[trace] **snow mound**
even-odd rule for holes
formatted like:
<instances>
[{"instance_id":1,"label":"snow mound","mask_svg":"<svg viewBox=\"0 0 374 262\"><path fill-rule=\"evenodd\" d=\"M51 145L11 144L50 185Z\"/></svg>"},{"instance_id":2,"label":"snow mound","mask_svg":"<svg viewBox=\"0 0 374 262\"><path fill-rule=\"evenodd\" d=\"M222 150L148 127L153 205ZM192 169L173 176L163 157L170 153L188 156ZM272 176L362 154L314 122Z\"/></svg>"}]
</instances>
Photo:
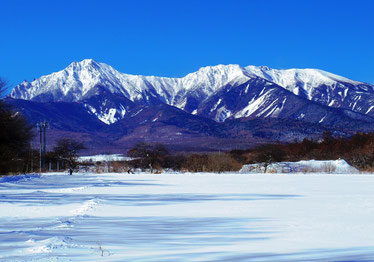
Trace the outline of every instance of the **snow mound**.
<instances>
[{"instance_id":1,"label":"snow mound","mask_svg":"<svg viewBox=\"0 0 374 262\"><path fill-rule=\"evenodd\" d=\"M118 154L113 154L109 155L101 154L101 155L83 156L82 156L78 158L78 162L89 162L108 161L128 161L132 159L133 158L122 156L124 155Z\"/></svg>"},{"instance_id":2,"label":"snow mound","mask_svg":"<svg viewBox=\"0 0 374 262\"><path fill-rule=\"evenodd\" d=\"M99 205L98 204L98 201L94 199L93 199L86 201L78 208L72 211L73 215L78 216L83 216L87 215L94 210L95 206Z\"/></svg>"},{"instance_id":3,"label":"snow mound","mask_svg":"<svg viewBox=\"0 0 374 262\"><path fill-rule=\"evenodd\" d=\"M268 165L266 169L266 173L296 173L300 172L305 173L313 172L326 173L334 173L343 174L360 173L357 169L348 164L345 160L341 159L336 160L304 160L296 162L278 162ZM249 164L243 166L239 173L265 173L265 166L262 164Z\"/></svg>"},{"instance_id":4,"label":"snow mound","mask_svg":"<svg viewBox=\"0 0 374 262\"><path fill-rule=\"evenodd\" d=\"M24 243L29 246L31 246L25 250L24 251L31 254L45 253L49 253L53 252L54 249L61 249L61 248L65 249L70 248L76 246L73 244L71 244L72 240L70 237L50 237L52 238L43 239L45 240L35 241L34 239L30 239Z\"/></svg>"}]
</instances>

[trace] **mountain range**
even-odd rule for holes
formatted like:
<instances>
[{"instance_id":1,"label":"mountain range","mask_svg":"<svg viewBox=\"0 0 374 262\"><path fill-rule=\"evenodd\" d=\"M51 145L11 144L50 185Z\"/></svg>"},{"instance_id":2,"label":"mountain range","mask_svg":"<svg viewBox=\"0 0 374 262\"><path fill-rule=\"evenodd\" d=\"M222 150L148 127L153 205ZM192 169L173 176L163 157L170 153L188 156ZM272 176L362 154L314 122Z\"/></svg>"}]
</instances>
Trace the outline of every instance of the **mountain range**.
<instances>
[{"instance_id":1,"label":"mountain range","mask_svg":"<svg viewBox=\"0 0 374 262\"><path fill-rule=\"evenodd\" d=\"M33 123L46 119L50 124L50 132L52 139L64 136L72 136L84 140L92 152L109 152L127 149L139 141L164 143L176 150L208 151L250 147L258 143L299 140L306 137L317 138L326 130L331 130L335 135L346 136L358 131L368 132L374 130L374 85L356 81L317 69L295 69L279 70L261 66L220 65L204 67L181 78L172 78L123 74L108 65L87 59L80 62L74 62L61 71L38 78L31 82L24 81L13 89L7 100L16 110L21 112Z\"/></svg>"}]
</instances>

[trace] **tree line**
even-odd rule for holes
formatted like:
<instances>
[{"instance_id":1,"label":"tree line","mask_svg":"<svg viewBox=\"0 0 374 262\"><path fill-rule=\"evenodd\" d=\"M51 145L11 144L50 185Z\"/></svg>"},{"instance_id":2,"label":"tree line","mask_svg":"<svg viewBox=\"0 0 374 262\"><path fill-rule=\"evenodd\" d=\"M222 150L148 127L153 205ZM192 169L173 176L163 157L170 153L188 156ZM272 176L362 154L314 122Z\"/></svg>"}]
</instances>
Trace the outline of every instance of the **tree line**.
<instances>
[{"instance_id":1,"label":"tree line","mask_svg":"<svg viewBox=\"0 0 374 262\"><path fill-rule=\"evenodd\" d=\"M343 159L353 166L360 170L367 171L374 171L374 133L358 133L348 138L344 137L334 138L330 132L326 131L320 140L304 139L302 141L284 144L280 143L259 146L248 150L232 150L230 153L236 160L242 163L263 163L267 164L274 162L288 161L293 162L303 160L336 160L340 158Z\"/></svg>"},{"instance_id":2,"label":"tree line","mask_svg":"<svg viewBox=\"0 0 374 262\"><path fill-rule=\"evenodd\" d=\"M139 143L128 151L128 156L135 158L129 163L132 168L140 168L146 170L158 170L168 168L175 170L195 172L213 172L238 171L245 164L261 163L265 168L272 163L285 161L294 162L302 160L331 160L344 159L351 165L360 170L367 171L374 171L374 133L358 133L348 138L334 138L330 131L325 132L320 140L304 139L300 142L296 141L292 143L278 143L261 145L247 150L232 150L228 152L213 153L207 154L171 154L164 145L154 144Z\"/></svg>"},{"instance_id":3,"label":"tree line","mask_svg":"<svg viewBox=\"0 0 374 262\"><path fill-rule=\"evenodd\" d=\"M228 153L197 154L199 153L189 154L185 154L179 153L175 154L169 152L165 145L160 144L138 143L131 149L126 154L134 159L128 162L131 168L139 168L145 170L149 170L152 172L158 172L162 169L171 169L175 171L204 172L214 172L237 171L241 168L241 164L233 158Z\"/></svg>"}]
</instances>

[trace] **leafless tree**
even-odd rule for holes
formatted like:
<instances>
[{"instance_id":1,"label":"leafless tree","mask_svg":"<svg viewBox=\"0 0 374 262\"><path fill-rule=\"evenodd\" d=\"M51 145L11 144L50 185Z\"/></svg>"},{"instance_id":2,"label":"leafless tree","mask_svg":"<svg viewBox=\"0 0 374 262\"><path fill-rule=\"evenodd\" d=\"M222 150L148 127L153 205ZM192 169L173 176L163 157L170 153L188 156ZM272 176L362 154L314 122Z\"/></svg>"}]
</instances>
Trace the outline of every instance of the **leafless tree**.
<instances>
[{"instance_id":1,"label":"leafless tree","mask_svg":"<svg viewBox=\"0 0 374 262\"><path fill-rule=\"evenodd\" d=\"M69 164L69 170L70 174L72 174L74 169L77 167L77 161L78 154L80 150L85 149L83 143L82 143L68 138L64 138L57 141L57 144L54 149L54 154L56 155L57 159L65 161Z\"/></svg>"}]
</instances>

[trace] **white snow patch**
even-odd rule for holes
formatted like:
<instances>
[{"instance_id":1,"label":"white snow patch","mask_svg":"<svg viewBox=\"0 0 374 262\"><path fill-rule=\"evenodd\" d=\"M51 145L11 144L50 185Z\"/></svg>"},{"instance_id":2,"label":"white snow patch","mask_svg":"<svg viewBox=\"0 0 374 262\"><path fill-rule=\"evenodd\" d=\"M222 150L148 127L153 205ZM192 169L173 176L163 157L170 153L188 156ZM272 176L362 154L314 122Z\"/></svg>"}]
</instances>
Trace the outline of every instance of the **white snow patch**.
<instances>
[{"instance_id":1,"label":"white snow patch","mask_svg":"<svg viewBox=\"0 0 374 262\"><path fill-rule=\"evenodd\" d=\"M360 173L357 169L351 166L343 159L337 160L328 160L324 161L320 160L306 160L295 162L280 162L272 163L266 167L266 173L294 173L301 172L305 173L312 172L316 173L317 172L345 174ZM240 171L242 173L265 173L265 168L264 164L250 164L248 165L244 165Z\"/></svg>"},{"instance_id":2,"label":"white snow patch","mask_svg":"<svg viewBox=\"0 0 374 262\"><path fill-rule=\"evenodd\" d=\"M355 100L354 105L353 103L352 110L354 110L356 108L357 104L360 100L361 98L361 94L360 96L356 96L354 100Z\"/></svg>"},{"instance_id":3,"label":"white snow patch","mask_svg":"<svg viewBox=\"0 0 374 262\"><path fill-rule=\"evenodd\" d=\"M218 105L222 102L222 99L220 98L215 105L211 108L210 112L211 112L217 109Z\"/></svg>"},{"instance_id":4,"label":"white snow patch","mask_svg":"<svg viewBox=\"0 0 374 262\"><path fill-rule=\"evenodd\" d=\"M121 119L123 119L127 111L126 110L124 106L122 105L120 105L120 109Z\"/></svg>"},{"instance_id":5,"label":"white snow patch","mask_svg":"<svg viewBox=\"0 0 374 262\"><path fill-rule=\"evenodd\" d=\"M374 106L372 106L367 110L366 114L368 114L370 111L371 113L371 111L374 107Z\"/></svg>"},{"instance_id":6,"label":"white snow patch","mask_svg":"<svg viewBox=\"0 0 374 262\"><path fill-rule=\"evenodd\" d=\"M143 109L138 110L136 113L135 113L130 116L133 117L139 114L139 113L143 111Z\"/></svg>"},{"instance_id":7,"label":"white snow patch","mask_svg":"<svg viewBox=\"0 0 374 262\"><path fill-rule=\"evenodd\" d=\"M322 123L325 119L327 115L323 116L321 120L320 119L319 123Z\"/></svg>"},{"instance_id":8,"label":"white snow patch","mask_svg":"<svg viewBox=\"0 0 374 262\"><path fill-rule=\"evenodd\" d=\"M108 113L103 113L97 116L103 122L108 125L115 123L118 119L115 118L115 116L117 111L118 110L114 108L110 108L108 111Z\"/></svg>"},{"instance_id":9,"label":"white snow patch","mask_svg":"<svg viewBox=\"0 0 374 262\"><path fill-rule=\"evenodd\" d=\"M38 241L36 241L33 239L29 239L29 240L25 242L27 246L32 246L27 248L21 252L20 253L24 255L25 253L28 254L50 253L57 249L65 249L72 248L76 247L76 245L69 243L71 242L71 238L67 237L53 237Z\"/></svg>"},{"instance_id":10,"label":"white snow patch","mask_svg":"<svg viewBox=\"0 0 374 262\"><path fill-rule=\"evenodd\" d=\"M66 188L50 189L46 189L42 190L43 192L56 193L73 193L79 191L81 191L87 188L87 186L81 186L83 187Z\"/></svg>"},{"instance_id":11,"label":"white snow patch","mask_svg":"<svg viewBox=\"0 0 374 262\"><path fill-rule=\"evenodd\" d=\"M219 122L223 122L224 121L232 115L232 112L229 110L225 108L227 107L223 106L221 107L217 110L217 111L216 115L215 120Z\"/></svg>"},{"instance_id":12,"label":"white snow patch","mask_svg":"<svg viewBox=\"0 0 374 262\"><path fill-rule=\"evenodd\" d=\"M102 154L98 155L86 156L81 156L76 160L79 162L90 162L107 161L126 161L131 160L134 158L127 157L120 154L111 154L107 155Z\"/></svg>"},{"instance_id":13,"label":"white snow patch","mask_svg":"<svg viewBox=\"0 0 374 262\"><path fill-rule=\"evenodd\" d=\"M249 101L247 106L239 112L235 114L235 118L247 117L250 116L260 108L266 100L266 95L262 95L262 96L258 98L254 97L251 101Z\"/></svg>"},{"instance_id":14,"label":"white snow patch","mask_svg":"<svg viewBox=\"0 0 374 262\"><path fill-rule=\"evenodd\" d=\"M90 213L92 213L96 205L98 205L98 201L94 199L90 199L92 200L85 201L80 207L76 209L71 211L72 214L76 216L80 216L87 215Z\"/></svg>"},{"instance_id":15,"label":"white snow patch","mask_svg":"<svg viewBox=\"0 0 374 262\"><path fill-rule=\"evenodd\" d=\"M303 119L305 116L304 112L303 114L302 112L298 117L298 119Z\"/></svg>"},{"instance_id":16,"label":"white snow patch","mask_svg":"<svg viewBox=\"0 0 374 262\"><path fill-rule=\"evenodd\" d=\"M247 94L249 88L249 84L248 84L245 89L245 94Z\"/></svg>"}]
</instances>

